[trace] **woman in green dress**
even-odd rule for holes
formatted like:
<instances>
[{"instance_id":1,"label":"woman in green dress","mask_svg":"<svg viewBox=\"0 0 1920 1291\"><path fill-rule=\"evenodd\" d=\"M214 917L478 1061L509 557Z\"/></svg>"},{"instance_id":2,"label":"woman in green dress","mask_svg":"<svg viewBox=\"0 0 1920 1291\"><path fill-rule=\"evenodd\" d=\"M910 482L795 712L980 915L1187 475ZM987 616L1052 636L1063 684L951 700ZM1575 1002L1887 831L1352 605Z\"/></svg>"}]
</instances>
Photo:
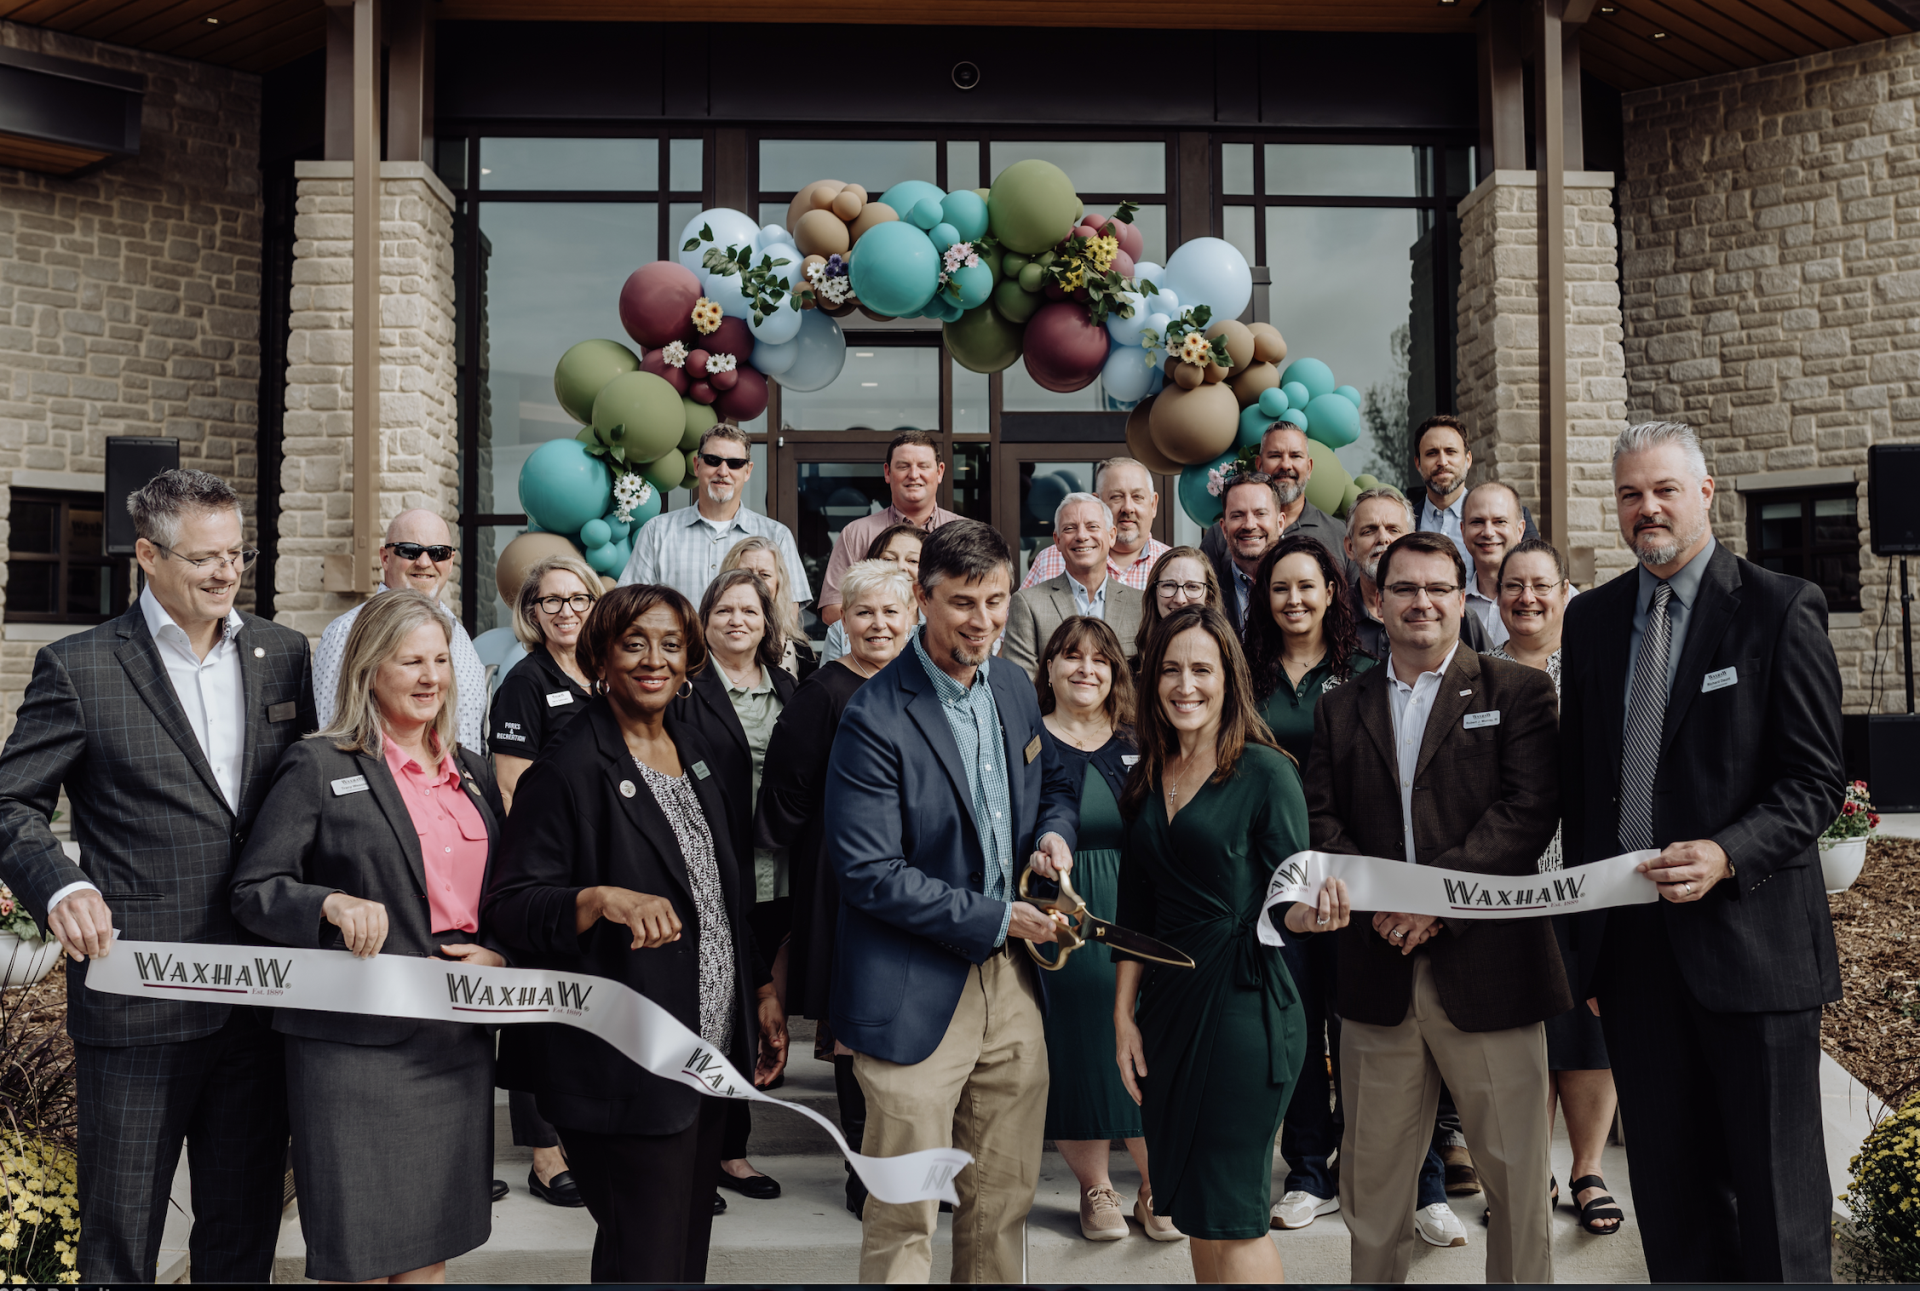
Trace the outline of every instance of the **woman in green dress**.
<instances>
[{"instance_id":1,"label":"woman in green dress","mask_svg":"<svg viewBox=\"0 0 1920 1291\"><path fill-rule=\"evenodd\" d=\"M1049 976L1046 1030L1050 1077L1045 1130L1078 1180L1080 1229L1089 1241L1119 1240L1128 1234L1126 1214L1108 1171L1111 1140L1122 1139L1138 1170L1141 1183L1132 1213L1150 1238L1177 1241L1183 1236L1166 1217L1153 1215L1147 1151L1140 1114L1109 1057L1116 1043L1111 1020L1116 971L1110 956L1089 950L1070 957L1063 968ZM1118 799L1136 756L1132 731L1135 703L1130 671L1117 634L1101 619L1079 616L1066 619L1043 648L1037 682L1046 738L1080 783L1078 842L1072 873L1072 884L1096 918L1114 919L1123 834Z\"/></svg>"},{"instance_id":2,"label":"woman in green dress","mask_svg":"<svg viewBox=\"0 0 1920 1291\"><path fill-rule=\"evenodd\" d=\"M1198 1282L1280 1282L1284 1276L1278 1252L1268 1237L1273 1141L1305 1054L1303 1013L1279 951L1258 939L1258 921L1269 877L1285 858L1308 847L1308 824L1301 779L1290 757L1277 748L1254 706L1249 673L1233 631L1218 609L1180 609L1166 618L1141 668L1140 760L1129 777L1120 805L1127 825L1116 922L1169 943L1195 959L1194 970L1144 964L1116 953L1115 1033L1117 1062L1128 1090L1140 1104L1157 1187L1153 1205L1188 1235ZM1313 906L1295 904L1276 912L1290 938L1339 929L1350 915L1345 884L1329 879Z\"/></svg>"}]
</instances>

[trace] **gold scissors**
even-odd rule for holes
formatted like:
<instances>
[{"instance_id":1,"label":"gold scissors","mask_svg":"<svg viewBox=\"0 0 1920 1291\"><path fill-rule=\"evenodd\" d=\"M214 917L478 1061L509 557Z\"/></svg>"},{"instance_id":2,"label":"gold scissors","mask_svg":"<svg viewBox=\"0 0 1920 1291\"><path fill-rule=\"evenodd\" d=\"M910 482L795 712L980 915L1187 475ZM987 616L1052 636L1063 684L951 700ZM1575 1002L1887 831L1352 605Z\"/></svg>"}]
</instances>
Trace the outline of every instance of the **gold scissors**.
<instances>
[{"instance_id":1,"label":"gold scissors","mask_svg":"<svg viewBox=\"0 0 1920 1291\"><path fill-rule=\"evenodd\" d=\"M1064 966L1072 953L1094 940L1139 958L1175 967L1192 969L1197 966L1192 958L1168 944L1093 916L1065 873L1052 880L1030 868L1022 871L1019 886L1020 897L1047 913L1063 915L1067 921L1056 925L1056 942L1059 948L1051 960L1044 956L1039 945L1027 942L1028 953L1043 970L1056 971ZM1031 881L1057 885L1057 894L1051 897L1034 895L1030 890Z\"/></svg>"}]
</instances>

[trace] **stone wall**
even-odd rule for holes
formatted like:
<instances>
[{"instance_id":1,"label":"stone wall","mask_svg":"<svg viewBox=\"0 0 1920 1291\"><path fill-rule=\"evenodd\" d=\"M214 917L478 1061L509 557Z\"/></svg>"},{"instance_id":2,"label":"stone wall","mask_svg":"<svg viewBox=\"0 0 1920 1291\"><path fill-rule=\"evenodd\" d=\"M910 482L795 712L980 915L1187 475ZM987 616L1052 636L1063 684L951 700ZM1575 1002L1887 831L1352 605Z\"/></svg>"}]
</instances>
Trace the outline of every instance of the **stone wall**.
<instances>
[{"instance_id":1,"label":"stone wall","mask_svg":"<svg viewBox=\"0 0 1920 1291\"><path fill-rule=\"evenodd\" d=\"M5 546L13 485L98 491L107 435L178 436L183 462L229 478L246 498L249 540L254 536L261 207L258 152L260 81L253 75L103 44L28 26L0 21L0 43L140 74L146 82L139 154L72 181L0 167L0 546ZM39 645L64 629L13 623L0 642L0 736L8 731Z\"/></svg>"},{"instance_id":2,"label":"stone wall","mask_svg":"<svg viewBox=\"0 0 1920 1291\"><path fill-rule=\"evenodd\" d=\"M292 287L280 532L275 584L276 620L316 638L330 620L362 599L355 594L325 590L324 557L347 552L352 530L352 297L351 162L300 162L296 168L298 190ZM380 529L401 510L422 507L440 512L458 534L459 499L452 198L445 186L421 163L390 162L382 164L380 432L377 493ZM456 573L445 597L458 614L459 580Z\"/></svg>"},{"instance_id":3,"label":"stone wall","mask_svg":"<svg viewBox=\"0 0 1920 1291\"><path fill-rule=\"evenodd\" d=\"M1888 564L1867 552L1866 460L1870 443L1920 438L1920 134L1914 104L1920 93L1920 35L1910 35L1799 60L1627 95L1623 101L1627 175L1621 201L1631 415L1685 420L1701 430L1720 489L1714 507L1715 534L1735 550L1745 551L1745 491L1856 481L1862 530L1862 614L1836 617L1833 628L1851 713L1901 709L1897 592L1889 608Z\"/></svg>"},{"instance_id":4,"label":"stone wall","mask_svg":"<svg viewBox=\"0 0 1920 1291\"><path fill-rule=\"evenodd\" d=\"M1467 426L1474 463L1470 483L1493 479L1510 484L1537 514L1541 508L1539 434L1541 407L1537 178L1532 171L1495 171L1461 202L1461 276L1458 297L1458 410ZM1611 510L1610 448L1624 424L1626 401L1616 234L1610 194L1611 174L1570 171L1565 186L1568 376L1569 535L1555 539L1563 549L1593 548L1598 579L1626 569L1632 560L1618 536Z\"/></svg>"}]
</instances>

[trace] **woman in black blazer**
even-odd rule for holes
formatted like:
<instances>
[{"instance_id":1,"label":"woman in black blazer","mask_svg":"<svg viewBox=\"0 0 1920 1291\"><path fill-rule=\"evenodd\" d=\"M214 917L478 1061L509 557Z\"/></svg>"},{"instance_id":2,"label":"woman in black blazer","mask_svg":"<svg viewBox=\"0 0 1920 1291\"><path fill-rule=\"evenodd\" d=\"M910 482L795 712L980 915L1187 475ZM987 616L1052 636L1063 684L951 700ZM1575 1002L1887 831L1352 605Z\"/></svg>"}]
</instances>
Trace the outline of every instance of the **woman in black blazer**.
<instances>
[{"instance_id":1,"label":"woman in black blazer","mask_svg":"<svg viewBox=\"0 0 1920 1291\"><path fill-rule=\"evenodd\" d=\"M481 944L480 905L501 807L485 758L454 745L456 699L446 612L419 591L397 590L376 596L357 616L346 643L333 725L287 749L236 869L230 903L240 925L278 945L456 959L482 966L502 966L503 956ZM444 1262L484 1243L490 1234L493 1108L493 1047L490 1029L476 1025L282 1008L274 1012L274 1028L284 1034L295 1173L310 1279L354 1282L409 1274L409 1280L444 1280Z\"/></svg>"},{"instance_id":2,"label":"woman in black blazer","mask_svg":"<svg viewBox=\"0 0 1920 1291\"><path fill-rule=\"evenodd\" d=\"M764 970L756 976L754 942L746 919L750 874L735 858L713 752L669 707L708 662L698 620L686 598L667 586L633 585L610 592L595 607L575 654L599 694L563 738L524 774L519 792L526 805L509 818L500 860L483 905L490 926L522 964L613 978L654 1001L762 1084L786 1064L786 1025ZM507 1028L502 1044L502 1084L535 1091L541 1115L557 1127L578 1187L598 1225L591 1270L594 1281L703 1282L726 1103L646 1072L597 1037L556 1023Z\"/></svg>"}]
</instances>

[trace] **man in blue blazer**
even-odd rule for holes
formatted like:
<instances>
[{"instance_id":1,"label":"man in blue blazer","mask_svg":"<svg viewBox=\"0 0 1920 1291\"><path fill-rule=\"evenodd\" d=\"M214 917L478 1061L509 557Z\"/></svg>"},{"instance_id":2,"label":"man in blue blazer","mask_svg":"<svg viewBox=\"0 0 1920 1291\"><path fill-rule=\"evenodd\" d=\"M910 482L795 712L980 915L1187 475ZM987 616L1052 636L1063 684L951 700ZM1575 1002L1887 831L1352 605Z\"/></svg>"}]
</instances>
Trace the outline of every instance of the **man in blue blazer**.
<instances>
[{"instance_id":1,"label":"man in blue blazer","mask_svg":"<svg viewBox=\"0 0 1920 1291\"><path fill-rule=\"evenodd\" d=\"M1034 686L1021 670L992 664L992 649L1006 622L1012 586L1012 558L1002 537L987 525L962 519L931 533L922 548L916 594L925 623L902 654L854 696L831 750L826 792L829 850L842 895L831 1010L832 1033L855 1052L854 1070L869 1104L862 1152L879 1157L954 1145L976 1158L957 1178L952 1282L1018 1282L1024 1279L1024 1223L1037 1187L1048 1087L1041 978L1020 943L1054 941L1054 920L1016 896L1019 870L1037 856L1069 869L1077 819L1076 787L1044 739ZM928 1281L938 1205L932 1201L893 1206L870 1197L865 1205L861 1282Z\"/></svg>"}]
</instances>

